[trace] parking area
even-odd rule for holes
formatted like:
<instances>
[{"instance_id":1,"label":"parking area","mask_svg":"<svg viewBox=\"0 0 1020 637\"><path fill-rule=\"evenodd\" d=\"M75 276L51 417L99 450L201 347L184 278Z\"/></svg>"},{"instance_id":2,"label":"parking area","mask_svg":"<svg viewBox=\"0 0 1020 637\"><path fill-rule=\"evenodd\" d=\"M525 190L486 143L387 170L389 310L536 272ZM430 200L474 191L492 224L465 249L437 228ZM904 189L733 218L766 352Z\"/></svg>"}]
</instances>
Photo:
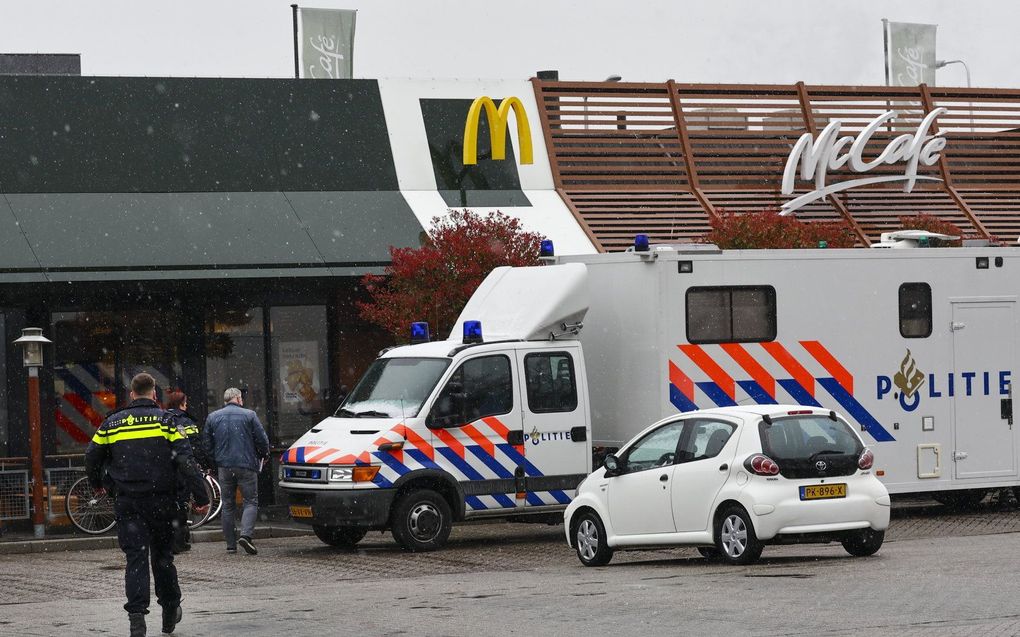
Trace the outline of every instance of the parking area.
<instances>
[{"instance_id":1,"label":"parking area","mask_svg":"<svg viewBox=\"0 0 1020 637\"><path fill-rule=\"evenodd\" d=\"M838 545L767 547L761 563L750 567L728 567L703 561L692 549L619 553L607 568L584 569L564 544L560 527L500 523L457 526L446 551L413 555L399 550L388 534L370 534L356 552L331 549L310 536L262 540L259 556L226 555L221 542L203 542L178 559L187 616L175 635L226 635L327 634L339 630L369 634L475 635L487 632L499 634L632 634L671 629L671 634L711 634L735 629L751 634L850 634L868 626L872 634L924 635L1018 634L1020 617L1014 601L1020 593L1013 557L1020 549L1020 512L986 510L948 515L942 507L920 505L898 509L884 547L875 558L850 558ZM89 634L122 634L126 622L121 606L123 563L119 550L0 556L0 634L54 635L76 626Z\"/></svg>"}]
</instances>

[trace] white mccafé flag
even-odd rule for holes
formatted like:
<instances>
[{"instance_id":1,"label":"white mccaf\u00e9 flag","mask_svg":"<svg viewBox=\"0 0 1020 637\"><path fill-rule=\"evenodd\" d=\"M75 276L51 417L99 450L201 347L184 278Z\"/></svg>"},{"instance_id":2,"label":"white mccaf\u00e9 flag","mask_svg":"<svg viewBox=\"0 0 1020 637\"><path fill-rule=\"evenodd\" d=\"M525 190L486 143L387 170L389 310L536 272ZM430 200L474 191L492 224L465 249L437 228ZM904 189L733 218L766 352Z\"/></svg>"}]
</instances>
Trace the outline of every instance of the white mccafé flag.
<instances>
[{"instance_id":1,"label":"white mccaf\u00e9 flag","mask_svg":"<svg viewBox=\"0 0 1020 637\"><path fill-rule=\"evenodd\" d=\"M324 79L350 79L353 75L353 64L352 60L356 15L355 10L335 10L300 8L300 36L301 47L300 74L301 78Z\"/></svg>"},{"instance_id":2,"label":"white mccaf\u00e9 flag","mask_svg":"<svg viewBox=\"0 0 1020 637\"><path fill-rule=\"evenodd\" d=\"M936 54L936 25L895 22L885 20L884 24L885 30L884 38L886 49L886 84L892 86L916 86L922 83L935 86Z\"/></svg>"}]
</instances>

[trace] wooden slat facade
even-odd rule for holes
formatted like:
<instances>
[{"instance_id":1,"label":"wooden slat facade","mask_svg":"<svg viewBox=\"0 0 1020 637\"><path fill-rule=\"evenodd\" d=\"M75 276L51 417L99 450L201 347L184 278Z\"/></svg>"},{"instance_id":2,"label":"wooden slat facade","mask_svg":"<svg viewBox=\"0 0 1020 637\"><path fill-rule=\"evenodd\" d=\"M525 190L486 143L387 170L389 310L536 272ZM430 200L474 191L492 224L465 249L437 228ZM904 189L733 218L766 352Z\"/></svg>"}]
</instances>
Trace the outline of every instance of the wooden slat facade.
<instances>
[{"instance_id":1,"label":"wooden slat facade","mask_svg":"<svg viewBox=\"0 0 1020 637\"><path fill-rule=\"evenodd\" d=\"M632 244L634 234L647 233L653 242L665 243L696 239L708 231L710 218L721 210L740 213L779 207L792 197L779 194L783 171L792 146L804 132L817 133L833 120L842 121L842 135L855 135L878 115L895 109L900 116L874 135L865 149L865 157L875 157L893 137L914 131L925 114L938 107L947 108L930 132L942 131L948 141L939 163L919 169L919 174L943 180L917 183L911 193L903 193L901 184L849 190L803 207L796 214L801 220L848 222L862 245L878 240L880 232L898 228L900 216L929 213L956 224L968 235L1013 243L1020 234L1020 90L919 87L873 87L786 85L735 85L561 82L534 80L534 86L557 189L600 251L621 250ZM868 175L902 174L903 164L879 166ZM843 169L829 171L829 184L858 174ZM801 181L798 194L808 190Z\"/></svg>"}]
</instances>

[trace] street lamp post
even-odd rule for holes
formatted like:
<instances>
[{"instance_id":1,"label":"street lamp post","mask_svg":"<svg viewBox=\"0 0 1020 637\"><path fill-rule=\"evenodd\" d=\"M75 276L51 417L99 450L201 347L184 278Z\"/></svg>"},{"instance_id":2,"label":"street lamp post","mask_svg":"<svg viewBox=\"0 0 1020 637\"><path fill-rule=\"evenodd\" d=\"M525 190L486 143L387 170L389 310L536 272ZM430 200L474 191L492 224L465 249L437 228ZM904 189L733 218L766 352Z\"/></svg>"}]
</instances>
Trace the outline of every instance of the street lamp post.
<instances>
[{"instance_id":1,"label":"street lamp post","mask_svg":"<svg viewBox=\"0 0 1020 637\"><path fill-rule=\"evenodd\" d=\"M588 101L588 97L587 95L583 97L584 109L584 130L588 131L588 109L587 105ZM622 77L614 74L607 77L603 82L613 82L613 83L621 81Z\"/></svg>"},{"instance_id":2,"label":"street lamp post","mask_svg":"<svg viewBox=\"0 0 1020 637\"><path fill-rule=\"evenodd\" d=\"M954 60L940 60L936 61L935 68L937 70L941 69L951 64L959 64L964 67L967 86L968 89L971 88L971 77L969 67L966 62L960 59ZM972 134L974 131L973 104L971 101L969 110L970 116L970 127Z\"/></svg>"},{"instance_id":3,"label":"street lamp post","mask_svg":"<svg viewBox=\"0 0 1020 637\"><path fill-rule=\"evenodd\" d=\"M43 356L42 345L52 342L43 336L41 328L24 328L21 337L14 341L14 344L23 346L23 365L28 368L28 405L30 450L32 477L32 498L34 534L35 538L42 538L45 533L45 513L43 505L43 462L41 432L39 375L39 369L43 364Z\"/></svg>"}]
</instances>

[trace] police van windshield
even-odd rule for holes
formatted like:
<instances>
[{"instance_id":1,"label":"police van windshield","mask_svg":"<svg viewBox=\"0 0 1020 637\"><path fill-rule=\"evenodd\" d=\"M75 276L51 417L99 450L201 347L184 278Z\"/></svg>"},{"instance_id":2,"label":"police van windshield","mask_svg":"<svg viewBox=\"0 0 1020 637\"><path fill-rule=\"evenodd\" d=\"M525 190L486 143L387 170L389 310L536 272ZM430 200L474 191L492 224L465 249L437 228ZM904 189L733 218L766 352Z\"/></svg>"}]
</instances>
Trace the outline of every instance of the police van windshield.
<instances>
[{"instance_id":1,"label":"police van windshield","mask_svg":"<svg viewBox=\"0 0 1020 637\"><path fill-rule=\"evenodd\" d=\"M383 358L374 362L334 415L341 418L356 418L415 417L451 361L445 358Z\"/></svg>"}]
</instances>

